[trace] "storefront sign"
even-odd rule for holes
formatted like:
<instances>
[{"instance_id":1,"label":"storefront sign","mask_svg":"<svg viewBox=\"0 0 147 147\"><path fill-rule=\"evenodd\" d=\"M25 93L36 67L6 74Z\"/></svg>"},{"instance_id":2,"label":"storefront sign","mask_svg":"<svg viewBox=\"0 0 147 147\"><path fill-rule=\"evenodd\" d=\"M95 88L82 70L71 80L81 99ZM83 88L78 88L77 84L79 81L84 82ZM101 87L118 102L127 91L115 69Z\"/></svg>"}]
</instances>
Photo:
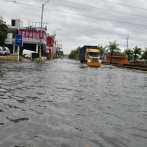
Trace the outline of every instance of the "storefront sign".
<instances>
[{"instance_id":1,"label":"storefront sign","mask_svg":"<svg viewBox=\"0 0 147 147\"><path fill-rule=\"evenodd\" d=\"M13 37L12 33L8 33L7 36L7 38L5 40L5 44L12 44L12 35Z\"/></svg>"},{"instance_id":2,"label":"storefront sign","mask_svg":"<svg viewBox=\"0 0 147 147\"><path fill-rule=\"evenodd\" d=\"M41 31L33 30L24 29L20 29L18 32L18 34L23 35L23 38L27 39L31 39L35 40L36 39L40 39L41 35ZM42 32L42 39L46 41L46 32L45 34L43 30Z\"/></svg>"}]
</instances>

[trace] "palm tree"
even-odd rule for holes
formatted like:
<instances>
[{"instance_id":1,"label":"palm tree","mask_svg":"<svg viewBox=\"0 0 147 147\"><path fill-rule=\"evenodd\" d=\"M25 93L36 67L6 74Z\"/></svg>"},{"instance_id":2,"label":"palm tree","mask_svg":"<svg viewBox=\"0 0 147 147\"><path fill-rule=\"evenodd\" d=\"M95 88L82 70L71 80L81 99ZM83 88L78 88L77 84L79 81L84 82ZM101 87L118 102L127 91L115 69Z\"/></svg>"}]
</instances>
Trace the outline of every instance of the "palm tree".
<instances>
[{"instance_id":1,"label":"palm tree","mask_svg":"<svg viewBox=\"0 0 147 147\"><path fill-rule=\"evenodd\" d=\"M143 52L141 59L145 59L146 61L146 65L147 63L147 49L146 47L144 52L143 50L144 54Z\"/></svg>"},{"instance_id":2,"label":"palm tree","mask_svg":"<svg viewBox=\"0 0 147 147\"><path fill-rule=\"evenodd\" d=\"M100 52L101 57L105 52L106 47L104 47L101 45L102 46L98 45L98 49Z\"/></svg>"},{"instance_id":3,"label":"palm tree","mask_svg":"<svg viewBox=\"0 0 147 147\"><path fill-rule=\"evenodd\" d=\"M124 54L128 56L128 61L129 61L133 58L132 54L133 56L133 51L130 49L126 49L124 52Z\"/></svg>"},{"instance_id":4,"label":"palm tree","mask_svg":"<svg viewBox=\"0 0 147 147\"><path fill-rule=\"evenodd\" d=\"M110 51L111 60L110 61L110 65L112 61L113 52L116 51L120 51L119 47L118 49L119 44L116 44L116 40L113 42L109 42L109 45L107 46L108 50L106 51Z\"/></svg>"},{"instance_id":5,"label":"palm tree","mask_svg":"<svg viewBox=\"0 0 147 147\"><path fill-rule=\"evenodd\" d=\"M137 56L137 55L141 55L141 48L139 48L136 46L137 47L133 48L134 59L134 63L135 63Z\"/></svg>"}]
</instances>

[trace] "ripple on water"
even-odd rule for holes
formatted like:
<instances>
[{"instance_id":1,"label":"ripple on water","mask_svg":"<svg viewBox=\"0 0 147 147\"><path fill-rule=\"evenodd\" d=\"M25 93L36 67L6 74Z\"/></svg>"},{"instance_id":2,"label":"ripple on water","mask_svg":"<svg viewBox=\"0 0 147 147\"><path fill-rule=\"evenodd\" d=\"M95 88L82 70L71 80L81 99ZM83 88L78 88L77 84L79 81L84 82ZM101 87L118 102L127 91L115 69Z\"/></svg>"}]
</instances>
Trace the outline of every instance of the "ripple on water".
<instances>
[{"instance_id":1,"label":"ripple on water","mask_svg":"<svg viewBox=\"0 0 147 147\"><path fill-rule=\"evenodd\" d=\"M134 71L125 69L121 69L111 66L104 65L100 68L92 68L80 64L79 61L69 60L56 60L52 61L43 61L40 66L35 62L26 62L14 63L0 62L0 89L0 147L10 146L14 147L19 146L43 147L47 146L52 147L128 147L147 147L147 129L146 125L147 115L146 116L147 108L146 106L147 102L146 96L147 92L147 74L142 72Z\"/></svg>"}]
</instances>

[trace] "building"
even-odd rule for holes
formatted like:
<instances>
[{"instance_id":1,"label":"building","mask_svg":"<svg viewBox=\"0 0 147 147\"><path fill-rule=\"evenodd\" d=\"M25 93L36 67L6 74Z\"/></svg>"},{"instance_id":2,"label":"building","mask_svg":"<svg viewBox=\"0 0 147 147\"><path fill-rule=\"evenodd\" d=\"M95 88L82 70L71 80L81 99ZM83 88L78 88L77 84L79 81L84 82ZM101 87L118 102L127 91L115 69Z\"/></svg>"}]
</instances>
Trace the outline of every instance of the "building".
<instances>
[{"instance_id":1,"label":"building","mask_svg":"<svg viewBox=\"0 0 147 147\"><path fill-rule=\"evenodd\" d=\"M3 24L3 18L0 14L0 24Z\"/></svg>"},{"instance_id":2,"label":"building","mask_svg":"<svg viewBox=\"0 0 147 147\"><path fill-rule=\"evenodd\" d=\"M51 59L55 59L56 57L56 44L55 35L49 35L48 33L47 40L47 45L48 49L46 50L48 50L48 54L46 54L46 57Z\"/></svg>"},{"instance_id":3,"label":"building","mask_svg":"<svg viewBox=\"0 0 147 147\"><path fill-rule=\"evenodd\" d=\"M122 62L128 62L128 56L112 56L112 63L118 63L118 64ZM111 60L111 56L107 55L106 58L106 62L110 62Z\"/></svg>"},{"instance_id":4,"label":"building","mask_svg":"<svg viewBox=\"0 0 147 147\"><path fill-rule=\"evenodd\" d=\"M17 47L15 45L15 36L16 34L23 35L23 47L20 47L20 55L22 54L22 50L25 49L26 49L37 52L38 54L39 50L39 49L41 45L41 50L42 56L45 56L46 50L46 44L47 32L47 28L45 23L43 23L42 32L42 40L40 45L41 31L41 23L39 22L34 22L30 21L28 22L28 26L24 27L23 24L23 22L19 19L12 19L11 21L11 25L8 25L8 29L13 35L12 44L10 48L11 49L13 54L17 54Z\"/></svg>"}]
</instances>

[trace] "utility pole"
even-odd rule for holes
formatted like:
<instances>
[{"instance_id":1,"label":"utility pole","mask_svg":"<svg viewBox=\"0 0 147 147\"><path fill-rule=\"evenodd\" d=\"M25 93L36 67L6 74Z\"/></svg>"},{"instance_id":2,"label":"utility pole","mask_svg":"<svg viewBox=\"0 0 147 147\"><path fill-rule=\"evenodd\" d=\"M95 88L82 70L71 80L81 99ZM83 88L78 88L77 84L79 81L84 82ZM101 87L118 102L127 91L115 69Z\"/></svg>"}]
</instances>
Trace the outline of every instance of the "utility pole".
<instances>
[{"instance_id":1,"label":"utility pole","mask_svg":"<svg viewBox=\"0 0 147 147\"><path fill-rule=\"evenodd\" d=\"M128 45L129 35L129 33L126 39L127 39L127 46L126 44L127 48L125 49L128 49Z\"/></svg>"},{"instance_id":2,"label":"utility pole","mask_svg":"<svg viewBox=\"0 0 147 147\"><path fill-rule=\"evenodd\" d=\"M43 12L45 4L49 1L49 0L45 3L43 5L42 3L42 8L41 21L41 29L40 40L40 44L39 57L39 63L41 63L41 49L42 37L42 28L43 16Z\"/></svg>"}]
</instances>

